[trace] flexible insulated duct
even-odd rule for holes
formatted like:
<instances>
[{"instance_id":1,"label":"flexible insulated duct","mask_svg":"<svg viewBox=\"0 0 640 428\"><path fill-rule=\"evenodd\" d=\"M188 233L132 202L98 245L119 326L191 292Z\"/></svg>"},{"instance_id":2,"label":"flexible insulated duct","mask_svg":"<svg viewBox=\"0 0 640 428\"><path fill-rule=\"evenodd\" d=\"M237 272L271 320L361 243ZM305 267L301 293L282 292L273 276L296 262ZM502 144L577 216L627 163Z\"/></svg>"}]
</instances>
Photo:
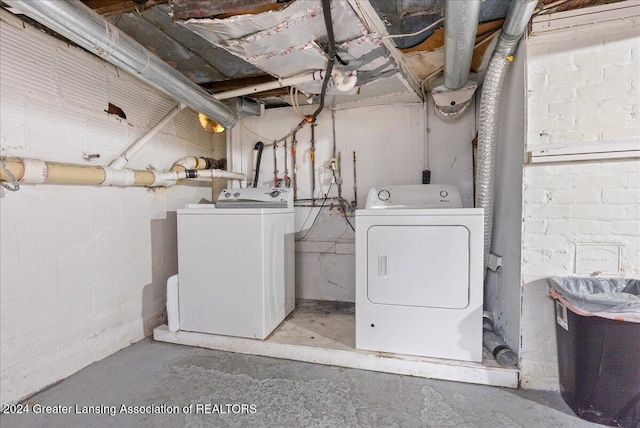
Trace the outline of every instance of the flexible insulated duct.
<instances>
[{"instance_id":1,"label":"flexible insulated duct","mask_svg":"<svg viewBox=\"0 0 640 428\"><path fill-rule=\"evenodd\" d=\"M537 0L514 0L511 5L503 28L494 52L489 64L482 89L479 118L478 143L476 167L476 186L475 206L484 209L484 265L486 270L491 248L495 195L496 151L501 91L507 71L513 55L537 4Z\"/></svg>"},{"instance_id":2,"label":"flexible insulated duct","mask_svg":"<svg viewBox=\"0 0 640 428\"><path fill-rule=\"evenodd\" d=\"M120 67L164 93L214 120L227 129L234 127L237 122L237 116L232 113L229 108L214 98L210 94L159 58L132 38L104 19L79 0L5 0L6 4L102 58L114 65Z\"/></svg>"},{"instance_id":3,"label":"flexible insulated duct","mask_svg":"<svg viewBox=\"0 0 640 428\"><path fill-rule=\"evenodd\" d=\"M484 209L484 265L486 274L491 249L495 198L496 153L501 91L509 65L513 59L513 55L537 4L538 0L514 0L511 4L497 44L489 64L483 85L480 105L478 139L478 146L476 158L476 186L475 206ZM493 330L493 321L490 313L485 313L485 319L483 331L483 344L494 356L500 364L513 367L517 366L517 356Z\"/></svg>"},{"instance_id":4,"label":"flexible insulated duct","mask_svg":"<svg viewBox=\"0 0 640 428\"><path fill-rule=\"evenodd\" d=\"M484 267L487 268L492 239L495 193L496 157L496 143L498 131L498 117L501 89L511 60L501 54L495 54L491 59L483 84L479 116L478 147L476 157L476 174L475 207L484 209Z\"/></svg>"}]
</instances>

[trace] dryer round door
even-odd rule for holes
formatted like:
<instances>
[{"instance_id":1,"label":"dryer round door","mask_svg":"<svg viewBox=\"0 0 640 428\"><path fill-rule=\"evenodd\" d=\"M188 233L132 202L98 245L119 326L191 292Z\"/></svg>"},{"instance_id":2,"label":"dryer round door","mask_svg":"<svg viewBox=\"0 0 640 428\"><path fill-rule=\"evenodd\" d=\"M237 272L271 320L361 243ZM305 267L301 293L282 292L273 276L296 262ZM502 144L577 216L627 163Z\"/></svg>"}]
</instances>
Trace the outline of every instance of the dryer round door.
<instances>
[{"instance_id":1,"label":"dryer round door","mask_svg":"<svg viewBox=\"0 0 640 428\"><path fill-rule=\"evenodd\" d=\"M367 299L374 304L396 305L456 309L462 309L468 306L470 283L469 275L470 249L470 232L466 227L458 225L376 225L367 230Z\"/></svg>"}]
</instances>

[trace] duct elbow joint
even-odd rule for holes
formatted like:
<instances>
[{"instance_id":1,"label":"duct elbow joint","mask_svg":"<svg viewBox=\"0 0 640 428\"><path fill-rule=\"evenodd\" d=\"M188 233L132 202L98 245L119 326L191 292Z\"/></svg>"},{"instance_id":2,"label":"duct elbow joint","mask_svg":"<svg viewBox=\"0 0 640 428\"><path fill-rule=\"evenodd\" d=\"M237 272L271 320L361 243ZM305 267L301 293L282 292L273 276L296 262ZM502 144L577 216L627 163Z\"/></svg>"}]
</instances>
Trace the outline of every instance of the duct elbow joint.
<instances>
[{"instance_id":1,"label":"duct elbow joint","mask_svg":"<svg viewBox=\"0 0 640 428\"><path fill-rule=\"evenodd\" d=\"M477 88L477 82L470 80L461 88L456 90L452 90L443 85L434 88L431 93L433 97L435 106L435 112L438 117L444 121L448 122L452 122L460 118L464 113L469 105L474 94Z\"/></svg>"},{"instance_id":2,"label":"duct elbow joint","mask_svg":"<svg viewBox=\"0 0 640 428\"><path fill-rule=\"evenodd\" d=\"M437 116L442 120L446 122L453 122L461 118L466 110L470 103L470 99L464 103L448 106L443 106L435 105L434 109Z\"/></svg>"}]
</instances>

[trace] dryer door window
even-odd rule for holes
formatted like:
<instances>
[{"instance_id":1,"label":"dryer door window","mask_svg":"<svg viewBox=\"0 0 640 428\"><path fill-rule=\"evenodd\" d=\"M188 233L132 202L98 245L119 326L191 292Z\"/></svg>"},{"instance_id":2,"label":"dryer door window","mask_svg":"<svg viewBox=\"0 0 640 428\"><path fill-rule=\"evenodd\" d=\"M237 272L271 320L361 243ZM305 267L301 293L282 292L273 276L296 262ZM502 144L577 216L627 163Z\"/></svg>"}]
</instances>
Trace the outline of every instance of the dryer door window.
<instances>
[{"instance_id":1,"label":"dryer door window","mask_svg":"<svg viewBox=\"0 0 640 428\"><path fill-rule=\"evenodd\" d=\"M465 226L449 225L438 226L418 225L399 226L372 226L367 233L367 297L373 303L382 304L455 309L465 308L469 302L469 231Z\"/></svg>"}]
</instances>

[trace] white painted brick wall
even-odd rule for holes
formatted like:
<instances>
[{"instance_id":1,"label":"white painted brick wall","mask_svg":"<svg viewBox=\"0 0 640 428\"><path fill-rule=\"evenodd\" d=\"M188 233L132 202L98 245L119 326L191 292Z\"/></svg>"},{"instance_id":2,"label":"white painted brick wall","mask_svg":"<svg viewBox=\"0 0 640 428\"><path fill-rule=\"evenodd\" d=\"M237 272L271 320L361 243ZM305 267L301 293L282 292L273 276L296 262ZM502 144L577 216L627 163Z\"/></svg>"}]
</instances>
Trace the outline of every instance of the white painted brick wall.
<instances>
[{"instance_id":1,"label":"white painted brick wall","mask_svg":"<svg viewBox=\"0 0 640 428\"><path fill-rule=\"evenodd\" d=\"M576 243L612 243L621 245L619 277L640 278L640 163L637 159L619 162L598 161L560 165L531 165L524 168L522 281L521 376L523 387L535 389L558 389L558 379L554 311L546 280L550 276L575 276ZM624 139L640 140L640 94L637 83L640 72L640 59L637 52L640 41L638 19L625 19L612 22L605 22L534 36L527 40L528 69L527 90L527 117L528 121L527 150L538 150L552 146Z\"/></svg>"},{"instance_id":2,"label":"white painted brick wall","mask_svg":"<svg viewBox=\"0 0 640 428\"><path fill-rule=\"evenodd\" d=\"M7 403L25 397L142 338L163 320L164 312L164 290L167 277L177 272L175 225L175 215L166 214L187 203L211 197L210 186L177 186L171 189L113 188L50 185L24 186L16 193L5 192L0 200L0 394L0 402ZM15 20L3 10L0 31L0 148L2 155L29 157L83 164L82 153L98 153L102 156L95 164L106 164L170 110L176 103L128 74L79 49L67 45ZM166 169L176 160L187 155L207 155L215 158L224 157L225 143L204 132L198 123L196 113L189 110L181 113L132 160L130 167ZM128 114L126 121L104 113L108 102L118 105Z\"/></svg>"},{"instance_id":3,"label":"white painted brick wall","mask_svg":"<svg viewBox=\"0 0 640 428\"><path fill-rule=\"evenodd\" d=\"M639 43L640 21L636 18L585 25L566 30L536 35L527 40L528 61L527 114L528 122L527 145L529 150L537 150L549 144L559 145L636 138L640 138L640 88L637 83L640 76L640 60L637 53Z\"/></svg>"}]
</instances>

